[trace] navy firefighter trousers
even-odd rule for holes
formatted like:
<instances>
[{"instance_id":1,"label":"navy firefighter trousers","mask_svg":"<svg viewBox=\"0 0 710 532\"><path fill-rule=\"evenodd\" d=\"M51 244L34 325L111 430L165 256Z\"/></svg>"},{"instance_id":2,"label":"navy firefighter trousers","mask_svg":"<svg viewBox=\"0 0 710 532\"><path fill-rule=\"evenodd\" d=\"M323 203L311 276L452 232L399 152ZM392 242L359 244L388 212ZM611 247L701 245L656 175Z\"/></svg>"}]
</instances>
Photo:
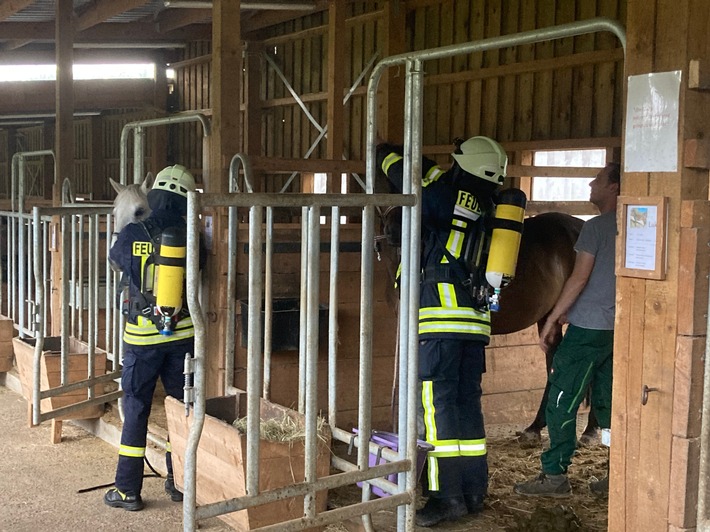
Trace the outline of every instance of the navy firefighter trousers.
<instances>
[{"instance_id":1,"label":"navy firefighter trousers","mask_svg":"<svg viewBox=\"0 0 710 532\"><path fill-rule=\"evenodd\" d=\"M184 340L144 346L125 344L125 349L121 382L124 391L123 402L124 419L115 484L121 492L141 493L143 481L143 462L145 454L148 422L157 380L161 379L167 395L183 400L184 377L183 373L185 353L192 355L194 348L194 338ZM168 473L172 474L172 462L168 444L166 463Z\"/></svg>"}]
</instances>

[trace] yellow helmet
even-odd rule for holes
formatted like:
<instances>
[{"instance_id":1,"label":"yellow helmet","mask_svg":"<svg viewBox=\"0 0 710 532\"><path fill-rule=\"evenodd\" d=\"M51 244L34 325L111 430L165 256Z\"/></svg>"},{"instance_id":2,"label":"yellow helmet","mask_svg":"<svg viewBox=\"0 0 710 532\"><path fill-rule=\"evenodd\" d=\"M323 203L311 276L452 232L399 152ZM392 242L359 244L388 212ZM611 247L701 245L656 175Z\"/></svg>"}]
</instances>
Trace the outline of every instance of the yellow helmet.
<instances>
[{"instance_id":1,"label":"yellow helmet","mask_svg":"<svg viewBox=\"0 0 710 532\"><path fill-rule=\"evenodd\" d=\"M506 174L507 162L508 160L506 152L500 144L491 138L483 136L475 136L461 143L457 152L452 154L453 157L463 170L479 178L498 184L502 184Z\"/></svg>"},{"instance_id":2,"label":"yellow helmet","mask_svg":"<svg viewBox=\"0 0 710 532\"><path fill-rule=\"evenodd\" d=\"M157 174L152 190L163 190L174 193L187 198L187 193L195 190L195 181L193 175L183 166L178 164L166 167Z\"/></svg>"}]
</instances>

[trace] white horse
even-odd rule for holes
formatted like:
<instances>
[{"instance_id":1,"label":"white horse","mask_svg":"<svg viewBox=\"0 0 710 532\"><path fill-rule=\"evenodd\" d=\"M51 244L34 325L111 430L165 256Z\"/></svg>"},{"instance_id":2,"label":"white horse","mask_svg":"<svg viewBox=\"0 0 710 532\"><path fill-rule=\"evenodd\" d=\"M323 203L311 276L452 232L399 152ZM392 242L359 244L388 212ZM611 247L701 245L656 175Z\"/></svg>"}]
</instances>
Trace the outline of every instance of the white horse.
<instances>
[{"instance_id":1,"label":"white horse","mask_svg":"<svg viewBox=\"0 0 710 532\"><path fill-rule=\"evenodd\" d=\"M126 225L144 220L150 215L151 211L147 199L147 194L153 181L153 177L152 173L148 173L145 179L140 183L125 185L117 182L110 178L110 182L112 186L117 193L114 203L113 213L114 217L114 234L118 234Z\"/></svg>"}]
</instances>

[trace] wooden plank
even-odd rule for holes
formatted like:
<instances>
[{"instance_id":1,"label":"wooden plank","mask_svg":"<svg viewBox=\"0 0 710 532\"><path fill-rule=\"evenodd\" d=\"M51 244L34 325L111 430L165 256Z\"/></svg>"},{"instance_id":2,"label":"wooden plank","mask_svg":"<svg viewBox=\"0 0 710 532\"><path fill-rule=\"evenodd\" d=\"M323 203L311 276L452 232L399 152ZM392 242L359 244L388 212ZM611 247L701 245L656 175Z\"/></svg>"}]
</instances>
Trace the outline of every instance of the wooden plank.
<instances>
[{"instance_id":1,"label":"wooden plank","mask_svg":"<svg viewBox=\"0 0 710 532\"><path fill-rule=\"evenodd\" d=\"M498 118L499 78L491 78L483 81L482 88L482 108L481 129L479 134L483 134L492 138L497 138L498 134ZM502 11L500 3L496 2L486 2L485 34L486 38L498 37L501 33L501 25ZM490 50L484 53L483 63L486 68L494 67L500 64L500 50Z\"/></svg>"},{"instance_id":2,"label":"wooden plank","mask_svg":"<svg viewBox=\"0 0 710 532\"><path fill-rule=\"evenodd\" d=\"M450 127L450 132L449 136L454 135L464 137L466 130L466 117L467 113L466 98L466 82L460 81L453 84L451 88ZM454 3L453 10L454 25L453 32L453 42L459 43L468 41L469 2L465 0L458 0ZM468 70L468 56L458 55L452 59L452 72L456 73ZM452 138L443 140L444 144Z\"/></svg>"},{"instance_id":3,"label":"wooden plank","mask_svg":"<svg viewBox=\"0 0 710 532\"><path fill-rule=\"evenodd\" d=\"M571 117L572 95L572 71L566 67L555 71L553 76L552 93L552 119L550 131L550 138L569 138L571 130ZM555 25L573 22L575 18L575 2L557 2L555 16ZM569 38L554 40L555 57L564 57L574 52L574 38Z\"/></svg>"},{"instance_id":4,"label":"wooden plank","mask_svg":"<svg viewBox=\"0 0 710 532\"><path fill-rule=\"evenodd\" d=\"M689 61L688 78L688 89L701 90L705 91L710 90L710 74L709 61L697 59L693 59Z\"/></svg>"},{"instance_id":5,"label":"wooden plank","mask_svg":"<svg viewBox=\"0 0 710 532\"><path fill-rule=\"evenodd\" d=\"M515 102L515 140L528 140L532 137L534 106L534 73L523 73L517 76L517 96ZM530 31L535 29L535 13L536 9L535 0L521 0L520 15L520 31ZM535 44L518 46L518 61L523 64L534 60Z\"/></svg>"},{"instance_id":6,"label":"wooden plank","mask_svg":"<svg viewBox=\"0 0 710 532\"><path fill-rule=\"evenodd\" d=\"M570 136L575 137L591 136L592 130L594 83L594 65L584 65L573 69L572 74L571 117ZM594 51L595 46L595 34L574 37L574 53ZM576 19L589 19L595 17L597 10L596 0L588 0L577 5ZM613 109L597 109L596 113L611 113Z\"/></svg>"},{"instance_id":7,"label":"wooden plank","mask_svg":"<svg viewBox=\"0 0 710 532\"><path fill-rule=\"evenodd\" d=\"M345 40L341 38L345 30L345 7L332 0L329 4L329 26L327 48L327 86L328 90L327 117L326 121L328 130L326 156L330 159L341 159L343 155L344 108L342 95L345 87L344 57L346 52ZM328 192L340 191L339 185L340 179L339 173L330 173L326 190Z\"/></svg>"},{"instance_id":8,"label":"wooden plank","mask_svg":"<svg viewBox=\"0 0 710 532\"><path fill-rule=\"evenodd\" d=\"M505 76L500 80L498 101L499 103L497 140L502 141L510 140L515 138L515 126L516 102L518 97L516 76ZM520 17L519 10L519 0L512 2L501 2L502 34L507 35L514 34L520 31L518 23ZM500 50L500 59L502 64L514 64L518 62L518 47L509 47Z\"/></svg>"},{"instance_id":9,"label":"wooden plank","mask_svg":"<svg viewBox=\"0 0 710 532\"><path fill-rule=\"evenodd\" d=\"M552 107L553 103L552 98L553 73L547 71L536 73L534 83L534 97L535 105L533 123L533 138L540 139L551 139ZM537 28L543 28L555 25L556 0L538 0L537 5ZM553 40L535 44L535 58L556 61Z\"/></svg>"},{"instance_id":10,"label":"wooden plank","mask_svg":"<svg viewBox=\"0 0 710 532\"><path fill-rule=\"evenodd\" d=\"M705 338L697 337L679 336L675 359L675 375L673 396L672 429L673 436L686 439L701 438L701 423L703 392L704 368L703 360L705 347Z\"/></svg>"},{"instance_id":11,"label":"wooden plank","mask_svg":"<svg viewBox=\"0 0 710 532\"><path fill-rule=\"evenodd\" d=\"M481 80L468 82L466 133L467 137L480 134L481 130L482 110L483 84ZM470 40L483 35L485 30L485 2L474 2L471 8L469 21L470 31ZM469 71L475 71L483 67L483 52L477 52L469 55Z\"/></svg>"},{"instance_id":12,"label":"wooden plank","mask_svg":"<svg viewBox=\"0 0 710 532\"><path fill-rule=\"evenodd\" d=\"M484 393L481 400L484 417L486 424L518 423L522 424L527 422L534 417L537 411L544 388L536 390L530 390L498 394L487 394L485 391L485 375L484 378Z\"/></svg>"},{"instance_id":13,"label":"wooden plank","mask_svg":"<svg viewBox=\"0 0 710 532\"><path fill-rule=\"evenodd\" d=\"M443 109L439 107L438 100L438 92L435 88L423 86L423 96L422 117L423 123L422 138L423 142L435 141L436 136L436 126L439 116ZM430 5L417 12L421 13L417 27L421 27L422 22L424 25L423 38L421 42L423 49L435 48L439 45L440 30L440 5ZM440 61L429 61L423 64L427 75L435 75L439 73L440 65ZM431 28L438 28L432 32Z\"/></svg>"},{"instance_id":14,"label":"wooden plank","mask_svg":"<svg viewBox=\"0 0 710 532\"><path fill-rule=\"evenodd\" d=\"M483 378L483 383L487 394L525 391L535 389L544 389L547 381L547 374L544 354L538 345L525 346L492 348L486 349L486 372Z\"/></svg>"},{"instance_id":15,"label":"wooden plank","mask_svg":"<svg viewBox=\"0 0 710 532\"><path fill-rule=\"evenodd\" d=\"M460 133L452 131L452 89L450 85L443 85L436 88L436 104L438 111L435 118L435 122L430 122L435 128L434 137L437 143L440 142L453 141L452 134L458 135ZM445 2L441 4L439 12L440 21L438 33L439 37L438 46L445 46L454 43L454 15L453 2ZM449 57L438 60L438 73L451 73L453 66L453 58Z\"/></svg>"},{"instance_id":16,"label":"wooden plank","mask_svg":"<svg viewBox=\"0 0 710 532\"><path fill-rule=\"evenodd\" d=\"M678 309L678 334L692 336L706 334L707 317L705 316L708 304L708 279L705 273L710 269L710 258L707 252L707 244L710 239L710 231L707 226L710 219L710 205L705 201L684 201L682 207L679 252L679 268L678 275L679 283L684 289L678 293L679 304Z\"/></svg>"},{"instance_id":17,"label":"wooden plank","mask_svg":"<svg viewBox=\"0 0 710 532\"><path fill-rule=\"evenodd\" d=\"M394 69L388 69L381 82L381 87L384 98L384 106L385 112L380 114L377 130L382 137L393 143L403 144L404 108L402 100L404 92L404 77ZM386 1L384 8L384 18L383 52L381 56L385 57L401 53L405 51L406 16L405 8L400 2L392 1Z\"/></svg>"},{"instance_id":18,"label":"wooden plank","mask_svg":"<svg viewBox=\"0 0 710 532\"><path fill-rule=\"evenodd\" d=\"M680 529L694 527L697 523L698 488L698 475L700 459L700 438L694 438L690 439L674 436L672 442L672 450L670 488L670 496L668 512L668 531L672 526Z\"/></svg>"}]
</instances>

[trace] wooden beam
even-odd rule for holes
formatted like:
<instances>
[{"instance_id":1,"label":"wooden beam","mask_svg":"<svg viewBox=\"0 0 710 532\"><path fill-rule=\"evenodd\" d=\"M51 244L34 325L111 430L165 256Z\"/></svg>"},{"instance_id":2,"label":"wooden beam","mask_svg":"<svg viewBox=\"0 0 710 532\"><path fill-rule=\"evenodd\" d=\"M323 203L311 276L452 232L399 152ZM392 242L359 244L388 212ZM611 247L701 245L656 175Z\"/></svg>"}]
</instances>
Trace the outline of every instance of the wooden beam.
<instances>
[{"instance_id":1,"label":"wooden beam","mask_svg":"<svg viewBox=\"0 0 710 532\"><path fill-rule=\"evenodd\" d=\"M102 23L91 27L79 33L74 40L78 43L97 42L118 43L123 44L133 42L175 42L180 43L195 40L209 40L211 36L211 26L207 24L194 24L188 27L176 29L165 33L158 32L155 24L151 22L135 22L130 24L124 23ZM0 22L0 35L3 40L33 40L54 41L54 22Z\"/></svg>"},{"instance_id":2,"label":"wooden beam","mask_svg":"<svg viewBox=\"0 0 710 532\"><path fill-rule=\"evenodd\" d=\"M35 1L33 0L6 0L0 4L0 21L4 20L16 13L24 9L30 5Z\"/></svg>"},{"instance_id":3,"label":"wooden beam","mask_svg":"<svg viewBox=\"0 0 710 532\"><path fill-rule=\"evenodd\" d=\"M212 15L212 9L172 9L163 11L158 17L157 23L158 33L165 33L194 24L205 23L210 23Z\"/></svg>"},{"instance_id":4,"label":"wooden beam","mask_svg":"<svg viewBox=\"0 0 710 532\"><path fill-rule=\"evenodd\" d=\"M76 24L77 31L81 31L106 21L111 18L133 9L141 7L148 3L148 0L95 0L89 4L89 7L78 16Z\"/></svg>"},{"instance_id":5,"label":"wooden beam","mask_svg":"<svg viewBox=\"0 0 710 532\"><path fill-rule=\"evenodd\" d=\"M701 90L705 91L710 89L710 61L705 59L703 60L693 60L689 61L688 85L688 89Z\"/></svg>"},{"instance_id":6,"label":"wooden beam","mask_svg":"<svg viewBox=\"0 0 710 532\"><path fill-rule=\"evenodd\" d=\"M289 173L295 171L303 172L320 173L338 172L339 173L365 173L365 162L352 160L310 159L296 159L256 156L250 158L253 169L267 173Z\"/></svg>"},{"instance_id":7,"label":"wooden beam","mask_svg":"<svg viewBox=\"0 0 710 532\"><path fill-rule=\"evenodd\" d=\"M345 33L345 11L346 7L336 0L329 0L328 47L328 70L327 75L328 79L327 124L327 145L326 149L327 157L333 159L341 159L343 154L344 128L344 112L343 93L345 89L345 80L346 52L345 47L346 41L342 37ZM334 174L328 174L327 193L340 192L340 173Z\"/></svg>"}]
</instances>

